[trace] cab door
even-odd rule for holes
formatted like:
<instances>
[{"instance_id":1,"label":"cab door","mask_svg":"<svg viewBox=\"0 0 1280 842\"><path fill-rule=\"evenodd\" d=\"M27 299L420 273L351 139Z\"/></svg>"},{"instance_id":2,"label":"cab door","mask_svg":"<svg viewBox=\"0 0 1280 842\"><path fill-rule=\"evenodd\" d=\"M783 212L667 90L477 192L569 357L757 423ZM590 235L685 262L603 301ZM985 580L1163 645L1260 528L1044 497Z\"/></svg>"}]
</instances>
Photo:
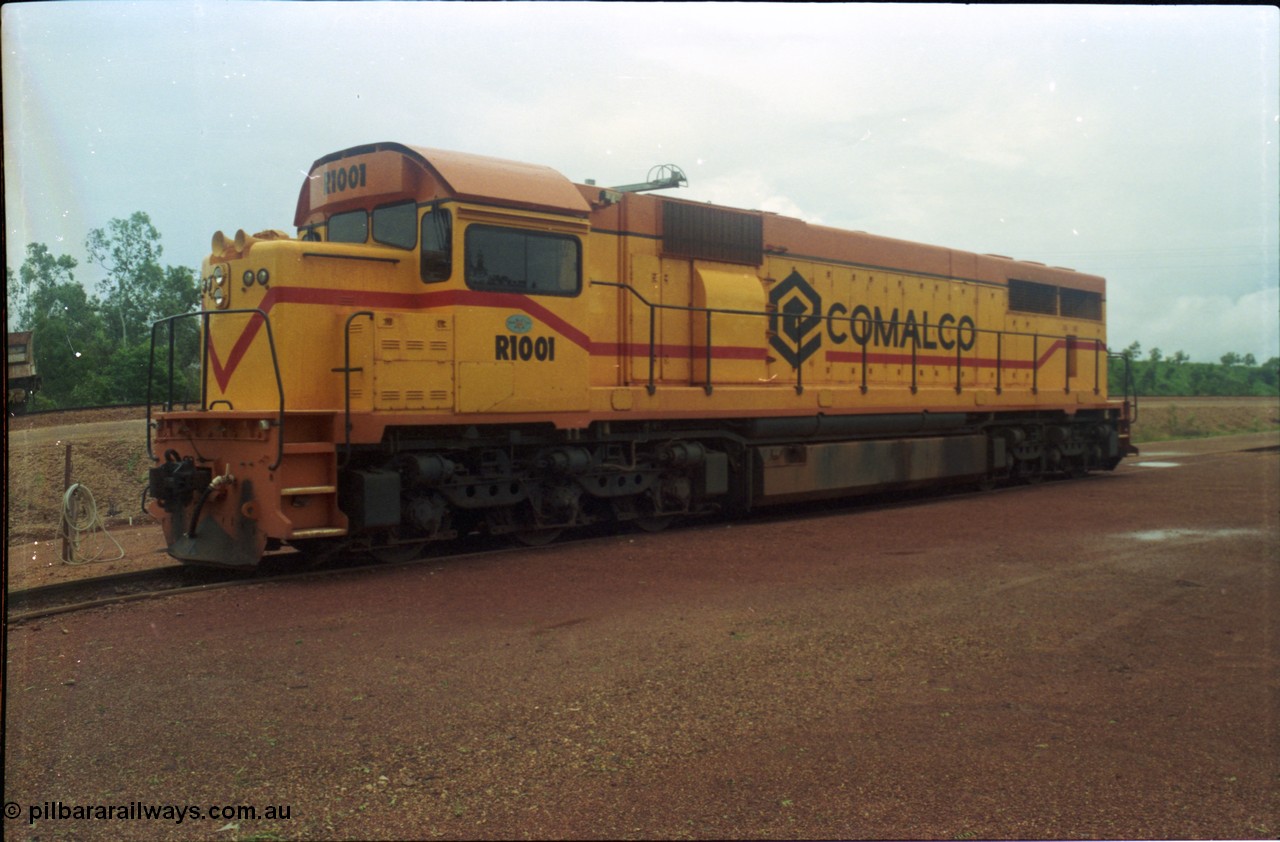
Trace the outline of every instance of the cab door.
<instances>
[{"instance_id":1,"label":"cab door","mask_svg":"<svg viewBox=\"0 0 1280 842\"><path fill-rule=\"evenodd\" d=\"M460 413L549 413L582 411L589 407L590 338L586 330L588 311L584 274L585 226L543 224L536 228L527 227L527 220L512 219L510 225L495 214L460 211L460 218L483 219L467 225L464 234L464 291L454 299L454 332L457 351L457 406Z\"/></svg>"}]
</instances>

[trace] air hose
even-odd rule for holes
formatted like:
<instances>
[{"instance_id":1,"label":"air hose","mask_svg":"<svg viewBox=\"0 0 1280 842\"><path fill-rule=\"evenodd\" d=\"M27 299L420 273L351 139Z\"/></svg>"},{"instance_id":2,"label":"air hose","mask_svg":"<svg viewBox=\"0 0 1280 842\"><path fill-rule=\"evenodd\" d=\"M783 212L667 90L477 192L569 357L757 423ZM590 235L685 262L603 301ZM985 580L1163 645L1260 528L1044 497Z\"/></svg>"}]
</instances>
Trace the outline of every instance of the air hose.
<instances>
[{"instance_id":1,"label":"air hose","mask_svg":"<svg viewBox=\"0 0 1280 842\"><path fill-rule=\"evenodd\" d=\"M63 559L64 563L76 565L96 562L117 560L124 557L124 550L117 540L108 533L98 511L94 497L87 487L77 483L71 485L65 493L63 499L61 528L63 537L67 540L68 557ZM113 543L120 554L110 558L105 557L105 547L100 543L89 556L82 555L81 548L82 542L98 530Z\"/></svg>"}]
</instances>

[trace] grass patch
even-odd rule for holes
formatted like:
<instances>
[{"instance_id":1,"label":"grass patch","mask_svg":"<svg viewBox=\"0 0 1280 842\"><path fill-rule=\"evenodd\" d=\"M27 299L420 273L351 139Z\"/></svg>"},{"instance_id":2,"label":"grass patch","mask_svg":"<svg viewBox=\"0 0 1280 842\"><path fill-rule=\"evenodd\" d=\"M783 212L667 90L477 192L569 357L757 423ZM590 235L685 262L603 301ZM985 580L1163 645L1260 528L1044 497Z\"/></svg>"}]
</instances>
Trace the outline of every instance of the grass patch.
<instances>
[{"instance_id":1,"label":"grass patch","mask_svg":"<svg viewBox=\"0 0 1280 842\"><path fill-rule=\"evenodd\" d=\"M1132 426L1133 442L1138 443L1264 432L1280 429L1280 402L1261 401L1210 403L1140 400L1137 422Z\"/></svg>"}]
</instances>

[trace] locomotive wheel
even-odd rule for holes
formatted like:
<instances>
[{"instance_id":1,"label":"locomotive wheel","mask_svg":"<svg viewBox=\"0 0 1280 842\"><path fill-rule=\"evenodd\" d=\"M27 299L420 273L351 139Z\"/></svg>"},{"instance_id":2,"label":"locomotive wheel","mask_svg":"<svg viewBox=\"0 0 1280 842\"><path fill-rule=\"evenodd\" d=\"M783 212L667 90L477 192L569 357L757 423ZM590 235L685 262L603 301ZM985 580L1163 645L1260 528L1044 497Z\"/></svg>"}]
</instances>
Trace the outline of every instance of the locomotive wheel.
<instances>
[{"instance_id":1,"label":"locomotive wheel","mask_svg":"<svg viewBox=\"0 0 1280 842\"><path fill-rule=\"evenodd\" d=\"M649 533L657 533L662 531L669 527L674 520L674 516L667 515L665 516L644 516L636 518L633 522L642 531Z\"/></svg>"},{"instance_id":2,"label":"locomotive wheel","mask_svg":"<svg viewBox=\"0 0 1280 842\"><path fill-rule=\"evenodd\" d=\"M1023 482L1028 485L1035 485L1041 482L1044 477L1038 460L1025 460L1018 462L1015 468L1015 478Z\"/></svg>"},{"instance_id":3,"label":"locomotive wheel","mask_svg":"<svg viewBox=\"0 0 1280 842\"><path fill-rule=\"evenodd\" d=\"M551 543L561 534L562 530L557 528L549 529L531 529L514 531L510 534L521 545L529 547L540 547Z\"/></svg>"},{"instance_id":4,"label":"locomotive wheel","mask_svg":"<svg viewBox=\"0 0 1280 842\"><path fill-rule=\"evenodd\" d=\"M411 561L421 556L426 548L426 542L411 542L373 548L369 550L370 556L380 563L393 564Z\"/></svg>"},{"instance_id":5,"label":"locomotive wheel","mask_svg":"<svg viewBox=\"0 0 1280 842\"><path fill-rule=\"evenodd\" d=\"M330 539L313 539L304 541L293 542L292 546L296 549L308 567L321 567L334 561L345 548L344 542Z\"/></svg>"}]
</instances>

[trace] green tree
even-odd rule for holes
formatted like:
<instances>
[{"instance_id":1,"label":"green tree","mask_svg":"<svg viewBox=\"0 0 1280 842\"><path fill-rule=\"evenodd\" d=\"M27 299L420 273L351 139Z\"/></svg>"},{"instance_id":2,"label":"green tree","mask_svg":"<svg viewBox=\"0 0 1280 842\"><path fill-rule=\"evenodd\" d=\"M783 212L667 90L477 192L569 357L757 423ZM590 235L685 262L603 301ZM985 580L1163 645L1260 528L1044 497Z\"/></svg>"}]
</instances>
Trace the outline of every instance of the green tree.
<instances>
[{"instance_id":1,"label":"green tree","mask_svg":"<svg viewBox=\"0 0 1280 842\"><path fill-rule=\"evenodd\" d=\"M1232 366L1240 364L1241 358L1239 354L1235 352L1229 352L1221 357L1220 361L1223 366Z\"/></svg>"},{"instance_id":2,"label":"green tree","mask_svg":"<svg viewBox=\"0 0 1280 842\"><path fill-rule=\"evenodd\" d=\"M38 309L47 308L57 298L56 287L74 282L74 271L78 263L68 255L54 256L44 244L31 243L27 246L25 259L19 270L17 284L13 283L12 272L6 267L6 277L10 284L9 289L10 305L16 318L15 327L21 330L31 330Z\"/></svg>"},{"instance_id":3,"label":"green tree","mask_svg":"<svg viewBox=\"0 0 1280 842\"><path fill-rule=\"evenodd\" d=\"M1273 357L1269 359L1258 368L1258 379L1260 383L1270 391L1275 391L1280 383L1280 357Z\"/></svg>"},{"instance_id":4,"label":"green tree","mask_svg":"<svg viewBox=\"0 0 1280 842\"><path fill-rule=\"evenodd\" d=\"M165 274L158 261L163 251L159 243L160 235L145 212L137 211L127 219L112 219L105 229L91 229L85 244L90 262L101 266L107 274L98 284L102 311L111 325L120 346L126 346L144 335L155 315L156 294L162 287Z\"/></svg>"},{"instance_id":5,"label":"green tree","mask_svg":"<svg viewBox=\"0 0 1280 842\"><path fill-rule=\"evenodd\" d=\"M142 403L147 397L147 373L151 366L151 323L158 318L192 312L199 307L199 289L195 272L187 267L160 266L160 236L146 213L138 211L126 219L112 219L105 228L91 231L85 243L91 261L107 271L97 285L97 296L92 295L75 279L76 261L67 255L54 256L45 244L31 243L16 280L8 269L10 311L15 315L15 328L36 332L36 362L44 383L37 404L52 407ZM175 324L174 397L188 399L198 383L199 343L196 319L186 319ZM167 397L168 331L157 336L153 398Z\"/></svg>"},{"instance_id":6,"label":"green tree","mask_svg":"<svg viewBox=\"0 0 1280 842\"><path fill-rule=\"evenodd\" d=\"M23 296L18 320L20 327L35 332L35 361L42 380L42 387L36 398L36 406L48 408L77 405L74 392L103 377L104 364L110 355L96 302L74 277L75 260L66 255L55 257L44 244L32 243L27 246L27 256L18 273Z\"/></svg>"},{"instance_id":7,"label":"green tree","mask_svg":"<svg viewBox=\"0 0 1280 842\"><path fill-rule=\"evenodd\" d=\"M145 401L148 393L146 377L150 361L152 323L160 318L188 313L198 309L200 294L195 272L187 267L161 266L159 260L163 253L159 234L146 213L139 210L126 219L112 219L104 229L93 229L85 242L91 261L101 266L107 273L98 286L101 297L101 308L110 326L113 348L111 360L104 370L109 373L108 382L86 384L85 389L98 396L94 400L104 403L137 403ZM193 383L198 382L198 326L194 319L180 321L175 327L175 395L190 395ZM166 393L168 331L163 330L157 337L155 396Z\"/></svg>"}]
</instances>

